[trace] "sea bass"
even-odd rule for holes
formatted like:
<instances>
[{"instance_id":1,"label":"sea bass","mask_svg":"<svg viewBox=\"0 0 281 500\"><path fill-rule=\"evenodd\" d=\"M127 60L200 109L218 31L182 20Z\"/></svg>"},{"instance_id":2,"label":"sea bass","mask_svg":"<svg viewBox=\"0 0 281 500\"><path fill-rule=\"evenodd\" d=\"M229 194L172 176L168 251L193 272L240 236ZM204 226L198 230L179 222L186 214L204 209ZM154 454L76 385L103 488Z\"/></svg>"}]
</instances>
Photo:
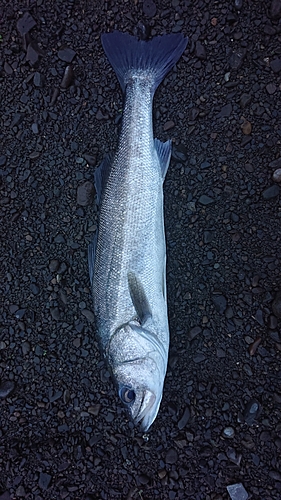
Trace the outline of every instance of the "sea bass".
<instances>
[{"instance_id":1,"label":"sea bass","mask_svg":"<svg viewBox=\"0 0 281 500\"><path fill-rule=\"evenodd\" d=\"M168 359L169 337L166 291L166 254L163 209L163 184L171 154L171 141L163 143L153 138L152 105L155 90L186 48L187 40L181 33L155 37L150 41L142 41L125 33L114 32L102 35L102 46L117 75L124 94L124 106L121 132L117 151L113 158L106 157L95 173L97 200L100 207L98 232L89 248L89 267L98 336L102 350L112 373L121 401L127 408L135 424L140 423L142 430L147 432L157 415L161 400Z\"/></svg>"}]
</instances>

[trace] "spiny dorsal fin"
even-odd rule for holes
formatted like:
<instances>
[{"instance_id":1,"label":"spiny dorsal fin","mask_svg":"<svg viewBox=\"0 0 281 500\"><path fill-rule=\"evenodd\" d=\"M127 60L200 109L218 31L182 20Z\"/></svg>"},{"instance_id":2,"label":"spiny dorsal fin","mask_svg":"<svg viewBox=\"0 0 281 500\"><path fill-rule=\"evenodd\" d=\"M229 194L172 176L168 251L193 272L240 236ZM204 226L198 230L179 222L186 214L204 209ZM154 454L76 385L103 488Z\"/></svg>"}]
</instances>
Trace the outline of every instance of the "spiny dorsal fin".
<instances>
[{"instance_id":1,"label":"spiny dorsal fin","mask_svg":"<svg viewBox=\"0 0 281 500\"><path fill-rule=\"evenodd\" d=\"M138 317L142 326L152 315L151 309L142 284L136 275L132 272L128 272L128 281L129 289L132 301Z\"/></svg>"}]
</instances>

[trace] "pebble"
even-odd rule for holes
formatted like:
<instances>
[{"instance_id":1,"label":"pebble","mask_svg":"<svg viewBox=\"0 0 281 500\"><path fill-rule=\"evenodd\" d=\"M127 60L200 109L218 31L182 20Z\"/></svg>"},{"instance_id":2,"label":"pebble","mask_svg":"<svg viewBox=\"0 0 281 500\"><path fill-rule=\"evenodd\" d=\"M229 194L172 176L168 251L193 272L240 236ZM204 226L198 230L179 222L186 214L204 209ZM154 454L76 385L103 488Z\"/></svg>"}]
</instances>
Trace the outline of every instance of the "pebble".
<instances>
[{"instance_id":1,"label":"pebble","mask_svg":"<svg viewBox=\"0 0 281 500\"><path fill-rule=\"evenodd\" d=\"M242 48L232 53L229 59L229 64L231 68L232 69L236 70L240 69L243 63L244 59L246 55L246 50Z\"/></svg>"},{"instance_id":2,"label":"pebble","mask_svg":"<svg viewBox=\"0 0 281 500\"><path fill-rule=\"evenodd\" d=\"M232 111L232 105L233 104L229 103L225 105L224 105L221 110L217 117L221 118L228 117L231 115Z\"/></svg>"},{"instance_id":3,"label":"pebble","mask_svg":"<svg viewBox=\"0 0 281 500\"><path fill-rule=\"evenodd\" d=\"M40 52L38 46L33 41L31 44L30 42L27 48L26 59L26 60L30 62L33 67L38 61Z\"/></svg>"},{"instance_id":4,"label":"pebble","mask_svg":"<svg viewBox=\"0 0 281 500\"><path fill-rule=\"evenodd\" d=\"M280 168L276 170L275 170L272 177L273 181L276 182L281 183L281 168Z\"/></svg>"},{"instance_id":5,"label":"pebble","mask_svg":"<svg viewBox=\"0 0 281 500\"><path fill-rule=\"evenodd\" d=\"M74 72L72 66L73 65L69 65L67 66L66 66L62 80L60 86L63 89L67 89L73 83L74 79Z\"/></svg>"},{"instance_id":6,"label":"pebble","mask_svg":"<svg viewBox=\"0 0 281 500\"><path fill-rule=\"evenodd\" d=\"M269 14L272 19L277 20L281 18L281 1L279 0L272 0L271 3L270 7Z\"/></svg>"},{"instance_id":7,"label":"pebble","mask_svg":"<svg viewBox=\"0 0 281 500\"><path fill-rule=\"evenodd\" d=\"M198 201L199 201L199 203L205 206L213 204L215 201L215 200L207 195L203 194L205 195L201 195Z\"/></svg>"},{"instance_id":8,"label":"pebble","mask_svg":"<svg viewBox=\"0 0 281 500\"><path fill-rule=\"evenodd\" d=\"M251 343L250 342L249 349L249 354L252 356L254 356L262 340L262 337L257 337L255 341Z\"/></svg>"},{"instance_id":9,"label":"pebble","mask_svg":"<svg viewBox=\"0 0 281 500\"><path fill-rule=\"evenodd\" d=\"M276 87L274 83L270 83L266 85L266 89L269 95L273 95L275 93L276 89Z\"/></svg>"},{"instance_id":10,"label":"pebble","mask_svg":"<svg viewBox=\"0 0 281 500\"><path fill-rule=\"evenodd\" d=\"M206 359L204 354L203 353L199 353L193 357L194 364L195 363L197 364L202 362L206 360L204 359Z\"/></svg>"},{"instance_id":11,"label":"pebble","mask_svg":"<svg viewBox=\"0 0 281 500\"><path fill-rule=\"evenodd\" d=\"M200 41L197 41L195 47L195 56L202 60L205 60L206 58L206 50L205 48Z\"/></svg>"},{"instance_id":12,"label":"pebble","mask_svg":"<svg viewBox=\"0 0 281 500\"><path fill-rule=\"evenodd\" d=\"M173 464L178 460L178 455L177 451L173 448L171 448L167 453L165 458L165 462L172 465Z\"/></svg>"},{"instance_id":13,"label":"pebble","mask_svg":"<svg viewBox=\"0 0 281 500\"><path fill-rule=\"evenodd\" d=\"M248 498L248 494L242 483L237 483L235 484L234 484L227 486L227 490L231 500L247 500Z\"/></svg>"},{"instance_id":14,"label":"pebble","mask_svg":"<svg viewBox=\"0 0 281 500\"><path fill-rule=\"evenodd\" d=\"M95 193L95 189L93 183L89 181L85 181L82 185L78 186L77 191L77 197L76 199L78 204L82 206L87 206L92 204L94 199Z\"/></svg>"},{"instance_id":15,"label":"pebble","mask_svg":"<svg viewBox=\"0 0 281 500\"><path fill-rule=\"evenodd\" d=\"M23 36L27 34L35 25L36 27L36 22L28 11L26 11L22 17L18 20L17 24L17 28L21 36Z\"/></svg>"},{"instance_id":16,"label":"pebble","mask_svg":"<svg viewBox=\"0 0 281 500\"><path fill-rule=\"evenodd\" d=\"M186 425L190 419L191 414L190 412L190 408L187 406L185 409L183 414L181 418L178 422L178 426L179 430L182 430Z\"/></svg>"},{"instance_id":17,"label":"pebble","mask_svg":"<svg viewBox=\"0 0 281 500\"><path fill-rule=\"evenodd\" d=\"M272 309L273 313L277 318L281 318L281 291L278 291L276 294L274 299L272 303Z\"/></svg>"},{"instance_id":18,"label":"pebble","mask_svg":"<svg viewBox=\"0 0 281 500\"><path fill-rule=\"evenodd\" d=\"M168 121L164 124L163 129L165 131L167 131L173 128L175 125L174 121L170 120Z\"/></svg>"},{"instance_id":19,"label":"pebble","mask_svg":"<svg viewBox=\"0 0 281 500\"><path fill-rule=\"evenodd\" d=\"M67 63L71 63L73 60L76 54L76 53L73 49L66 47L64 47L58 51L58 58Z\"/></svg>"},{"instance_id":20,"label":"pebble","mask_svg":"<svg viewBox=\"0 0 281 500\"><path fill-rule=\"evenodd\" d=\"M260 405L258 401L254 399L251 399L247 404L246 406L243 414L245 422L249 425L253 425L255 421L260 414L261 413L261 409Z\"/></svg>"},{"instance_id":21,"label":"pebble","mask_svg":"<svg viewBox=\"0 0 281 500\"><path fill-rule=\"evenodd\" d=\"M33 77L33 81L35 86L40 88L43 87L43 79L42 75L39 72L35 72Z\"/></svg>"},{"instance_id":22,"label":"pebble","mask_svg":"<svg viewBox=\"0 0 281 500\"><path fill-rule=\"evenodd\" d=\"M201 327L197 326L194 327L189 331L188 336L189 340L192 340L199 335L202 331Z\"/></svg>"},{"instance_id":23,"label":"pebble","mask_svg":"<svg viewBox=\"0 0 281 500\"><path fill-rule=\"evenodd\" d=\"M14 382L8 380L0 383L0 398L2 398L3 399L8 397L14 391L15 387L15 386Z\"/></svg>"},{"instance_id":24,"label":"pebble","mask_svg":"<svg viewBox=\"0 0 281 500\"><path fill-rule=\"evenodd\" d=\"M39 132L38 126L37 123L33 123L31 129L32 127L32 131L34 134L38 134Z\"/></svg>"},{"instance_id":25,"label":"pebble","mask_svg":"<svg viewBox=\"0 0 281 500\"><path fill-rule=\"evenodd\" d=\"M96 164L96 156L87 154L84 154L83 156L87 163L91 166L95 166Z\"/></svg>"},{"instance_id":26,"label":"pebble","mask_svg":"<svg viewBox=\"0 0 281 500\"><path fill-rule=\"evenodd\" d=\"M151 18L155 16L157 10L156 5L153 1L154 0L144 0L142 6L144 15L149 18Z\"/></svg>"},{"instance_id":27,"label":"pebble","mask_svg":"<svg viewBox=\"0 0 281 500\"><path fill-rule=\"evenodd\" d=\"M220 314L223 314L225 311L227 307L227 299L222 295L214 295L212 299L216 309Z\"/></svg>"},{"instance_id":28,"label":"pebble","mask_svg":"<svg viewBox=\"0 0 281 500\"><path fill-rule=\"evenodd\" d=\"M49 263L49 269L51 273L55 273L58 269L60 264L58 260L56 259L52 259Z\"/></svg>"},{"instance_id":29,"label":"pebble","mask_svg":"<svg viewBox=\"0 0 281 500\"><path fill-rule=\"evenodd\" d=\"M251 102L252 98L250 94L244 93L243 93L240 98L240 99L239 103L241 108L243 109Z\"/></svg>"},{"instance_id":30,"label":"pebble","mask_svg":"<svg viewBox=\"0 0 281 500\"><path fill-rule=\"evenodd\" d=\"M275 184L265 189L262 193L262 195L265 200L269 200L274 199L279 196L280 191L280 187Z\"/></svg>"},{"instance_id":31,"label":"pebble","mask_svg":"<svg viewBox=\"0 0 281 500\"><path fill-rule=\"evenodd\" d=\"M1 167L5 166L7 159L8 158L4 155L1 155L0 158L0 167Z\"/></svg>"},{"instance_id":32,"label":"pebble","mask_svg":"<svg viewBox=\"0 0 281 500\"><path fill-rule=\"evenodd\" d=\"M52 476L46 473L40 472L38 486L43 490L47 490L49 486L52 479Z\"/></svg>"},{"instance_id":33,"label":"pebble","mask_svg":"<svg viewBox=\"0 0 281 500\"><path fill-rule=\"evenodd\" d=\"M270 66L274 73L278 74L281 70L281 58L277 58L275 59L270 62Z\"/></svg>"},{"instance_id":34,"label":"pebble","mask_svg":"<svg viewBox=\"0 0 281 500\"><path fill-rule=\"evenodd\" d=\"M94 323L95 319L95 317L92 311L85 309L84 308L81 312L88 320L90 323Z\"/></svg>"},{"instance_id":35,"label":"pebble","mask_svg":"<svg viewBox=\"0 0 281 500\"><path fill-rule=\"evenodd\" d=\"M223 436L230 439L234 437L235 433L234 429L231 427L226 427L223 431Z\"/></svg>"},{"instance_id":36,"label":"pebble","mask_svg":"<svg viewBox=\"0 0 281 500\"><path fill-rule=\"evenodd\" d=\"M52 318L57 321L60 320L60 312L58 307L54 307L56 308L51 308L51 310L50 310Z\"/></svg>"},{"instance_id":37,"label":"pebble","mask_svg":"<svg viewBox=\"0 0 281 500\"><path fill-rule=\"evenodd\" d=\"M243 117L242 116L243 122L241 126L242 132L246 135L250 135L252 131L252 126L250 122Z\"/></svg>"}]
</instances>

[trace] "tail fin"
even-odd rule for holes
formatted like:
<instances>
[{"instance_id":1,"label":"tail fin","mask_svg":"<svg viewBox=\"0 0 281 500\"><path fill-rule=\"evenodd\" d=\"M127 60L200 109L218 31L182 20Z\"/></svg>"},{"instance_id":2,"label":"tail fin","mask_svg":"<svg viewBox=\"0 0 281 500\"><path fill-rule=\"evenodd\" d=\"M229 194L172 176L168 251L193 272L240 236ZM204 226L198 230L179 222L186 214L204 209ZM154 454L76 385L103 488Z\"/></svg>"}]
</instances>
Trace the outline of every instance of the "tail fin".
<instances>
[{"instance_id":1,"label":"tail fin","mask_svg":"<svg viewBox=\"0 0 281 500\"><path fill-rule=\"evenodd\" d=\"M169 71L175 64L185 50L188 40L181 34L171 34L155 37L150 41L143 41L136 38L125 33L115 31L111 33L102 34L101 39L104 50L117 75L119 81L124 93L126 84L126 78L131 70L138 70L149 71L153 74L155 82L153 90L155 90Z\"/></svg>"}]
</instances>

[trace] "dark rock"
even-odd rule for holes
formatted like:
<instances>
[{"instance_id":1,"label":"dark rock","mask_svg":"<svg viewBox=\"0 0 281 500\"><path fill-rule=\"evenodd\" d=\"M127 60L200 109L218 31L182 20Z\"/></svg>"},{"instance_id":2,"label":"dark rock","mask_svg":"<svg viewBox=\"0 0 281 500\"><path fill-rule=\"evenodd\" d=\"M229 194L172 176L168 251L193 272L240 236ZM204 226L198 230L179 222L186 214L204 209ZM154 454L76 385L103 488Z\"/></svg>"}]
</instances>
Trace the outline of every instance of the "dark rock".
<instances>
[{"instance_id":1,"label":"dark rock","mask_svg":"<svg viewBox=\"0 0 281 500\"><path fill-rule=\"evenodd\" d=\"M247 404L245 408L243 416L245 421L248 425L253 425L257 418L260 416L261 412L261 407L258 401L254 399L251 399Z\"/></svg>"},{"instance_id":2,"label":"dark rock","mask_svg":"<svg viewBox=\"0 0 281 500\"><path fill-rule=\"evenodd\" d=\"M15 385L13 381L6 380L8 381L2 381L0 385L0 398L3 399L8 397L11 395L15 388Z\"/></svg>"},{"instance_id":3,"label":"dark rock","mask_svg":"<svg viewBox=\"0 0 281 500\"><path fill-rule=\"evenodd\" d=\"M220 118L229 117L231 115L232 111L232 104L230 103L222 107L220 113L216 116Z\"/></svg>"},{"instance_id":4,"label":"dark rock","mask_svg":"<svg viewBox=\"0 0 281 500\"><path fill-rule=\"evenodd\" d=\"M252 98L253 97L249 94L243 93L240 98L240 102L239 103L241 108L243 109L251 102Z\"/></svg>"},{"instance_id":5,"label":"dark rock","mask_svg":"<svg viewBox=\"0 0 281 500\"><path fill-rule=\"evenodd\" d=\"M227 299L222 295L214 295L212 299L217 311L221 314L223 314L225 311L227 307Z\"/></svg>"},{"instance_id":6,"label":"dark rock","mask_svg":"<svg viewBox=\"0 0 281 500\"><path fill-rule=\"evenodd\" d=\"M173 448L171 448L166 454L165 462L168 464L174 464L176 463L178 459L178 455L177 451Z\"/></svg>"},{"instance_id":7,"label":"dark rock","mask_svg":"<svg viewBox=\"0 0 281 500\"><path fill-rule=\"evenodd\" d=\"M278 291L276 294L274 299L272 303L272 310L274 314L277 318L281 318L281 291Z\"/></svg>"},{"instance_id":8,"label":"dark rock","mask_svg":"<svg viewBox=\"0 0 281 500\"><path fill-rule=\"evenodd\" d=\"M272 19L277 20L281 18L281 1L279 0L272 0L271 3L270 7L269 14Z\"/></svg>"},{"instance_id":9,"label":"dark rock","mask_svg":"<svg viewBox=\"0 0 281 500\"><path fill-rule=\"evenodd\" d=\"M17 24L17 28L21 36L26 35L35 25L36 27L36 22L33 18L30 13L26 11L22 17L18 20Z\"/></svg>"},{"instance_id":10,"label":"dark rock","mask_svg":"<svg viewBox=\"0 0 281 500\"><path fill-rule=\"evenodd\" d=\"M181 418L178 422L178 426L179 430L182 430L186 425L190 419L191 414L190 411L189 407L187 406L185 409L183 414Z\"/></svg>"},{"instance_id":11,"label":"dark rock","mask_svg":"<svg viewBox=\"0 0 281 500\"><path fill-rule=\"evenodd\" d=\"M195 47L195 56L202 60L205 60L206 58L206 50L204 46L202 45L200 41L197 41Z\"/></svg>"},{"instance_id":12,"label":"dark rock","mask_svg":"<svg viewBox=\"0 0 281 500\"><path fill-rule=\"evenodd\" d=\"M61 48L58 52L58 57L63 61L67 63L71 63L73 60L76 54L76 52L72 49L68 47L63 47L65 48Z\"/></svg>"},{"instance_id":13,"label":"dark rock","mask_svg":"<svg viewBox=\"0 0 281 500\"><path fill-rule=\"evenodd\" d=\"M152 1L154 0L144 0L143 3L143 12L146 17L151 18L155 16L157 8L156 9L156 4Z\"/></svg>"},{"instance_id":14,"label":"dark rock","mask_svg":"<svg viewBox=\"0 0 281 500\"><path fill-rule=\"evenodd\" d=\"M215 201L215 200L207 195L201 195L198 201L199 201L199 203L205 206L213 204Z\"/></svg>"},{"instance_id":15,"label":"dark rock","mask_svg":"<svg viewBox=\"0 0 281 500\"><path fill-rule=\"evenodd\" d=\"M241 48L235 52L232 53L229 59L229 64L230 68L236 70L240 69L242 65L246 55L246 49Z\"/></svg>"},{"instance_id":16,"label":"dark rock","mask_svg":"<svg viewBox=\"0 0 281 500\"><path fill-rule=\"evenodd\" d=\"M262 193L262 195L265 200L269 200L274 199L279 196L280 190L280 189L278 185L275 184L265 189Z\"/></svg>"},{"instance_id":17,"label":"dark rock","mask_svg":"<svg viewBox=\"0 0 281 500\"><path fill-rule=\"evenodd\" d=\"M47 490L49 486L52 479L52 476L46 473L40 472L39 480L38 485L42 490Z\"/></svg>"},{"instance_id":18,"label":"dark rock","mask_svg":"<svg viewBox=\"0 0 281 500\"><path fill-rule=\"evenodd\" d=\"M65 69L65 71L60 85L62 89L66 89L73 83L74 79L74 73L73 69L71 65L68 65Z\"/></svg>"},{"instance_id":19,"label":"dark rock","mask_svg":"<svg viewBox=\"0 0 281 500\"><path fill-rule=\"evenodd\" d=\"M175 123L171 120L170 120L166 122L165 123L163 127L163 130L166 131L170 130L171 129L175 126Z\"/></svg>"},{"instance_id":20,"label":"dark rock","mask_svg":"<svg viewBox=\"0 0 281 500\"><path fill-rule=\"evenodd\" d=\"M279 73L281 69L281 58L277 58L275 59L270 62L270 66L274 73Z\"/></svg>"},{"instance_id":21,"label":"dark rock","mask_svg":"<svg viewBox=\"0 0 281 500\"><path fill-rule=\"evenodd\" d=\"M7 158L5 155L1 155L0 158L0 167L2 167L6 164Z\"/></svg>"},{"instance_id":22,"label":"dark rock","mask_svg":"<svg viewBox=\"0 0 281 500\"><path fill-rule=\"evenodd\" d=\"M81 205L82 206L86 206L91 205L94 199L95 194L95 190L94 185L89 181L87 181L78 187L77 192L77 204Z\"/></svg>"},{"instance_id":23,"label":"dark rock","mask_svg":"<svg viewBox=\"0 0 281 500\"><path fill-rule=\"evenodd\" d=\"M197 326L193 327L189 332L188 337L191 341L192 340L198 335L199 335L202 331L201 327Z\"/></svg>"}]
</instances>

